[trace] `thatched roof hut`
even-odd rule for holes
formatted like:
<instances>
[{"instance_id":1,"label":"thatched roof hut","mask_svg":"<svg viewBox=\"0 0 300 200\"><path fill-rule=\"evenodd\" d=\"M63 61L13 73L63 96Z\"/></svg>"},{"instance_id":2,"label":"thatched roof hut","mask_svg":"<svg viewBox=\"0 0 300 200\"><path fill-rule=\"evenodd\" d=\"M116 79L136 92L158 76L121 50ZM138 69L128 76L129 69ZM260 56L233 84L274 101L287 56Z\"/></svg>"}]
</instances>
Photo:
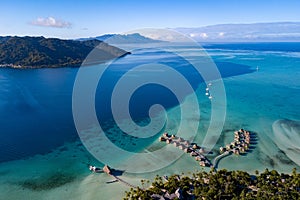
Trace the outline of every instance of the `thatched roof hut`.
<instances>
[{"instance_id":1,"label":"thatched roof hut","mask_svg":"<svg viewBox=\"0 0 300 200\"><path fill-rule=\"evenodd\" d=\"M107 165L106 164L103 168L103 171L108 174L111 174L111 170L109 166Z\"/></svg>"}]
</instances>

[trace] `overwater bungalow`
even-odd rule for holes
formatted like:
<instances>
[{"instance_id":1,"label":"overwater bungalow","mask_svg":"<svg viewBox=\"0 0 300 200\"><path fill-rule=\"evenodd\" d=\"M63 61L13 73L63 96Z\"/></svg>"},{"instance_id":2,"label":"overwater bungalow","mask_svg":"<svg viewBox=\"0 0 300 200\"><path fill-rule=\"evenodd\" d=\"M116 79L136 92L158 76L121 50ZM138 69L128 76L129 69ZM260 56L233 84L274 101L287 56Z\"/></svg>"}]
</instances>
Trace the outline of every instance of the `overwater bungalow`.
<instances>
[{"instance_id":1,"label":"overwater bungalow","mask_svg":"<svg viewBox=\"0 0 300 200\"><path fill-rule=\"evenodd\" d=\"M181 144L180 143L176 141L173 143L175 147L177 147Z\"/></svg>"},{"instance_id":2,"label":"overwater bungalow","mask_svg":"<svg viewBox=\"0 0 300 200\"><path fill-rule=\"evenodd\" d=\"M205 151L205 149L203 147L199 149L200 154L201 153L204 153Z\"/></svg>"},{"instance_id":3,"label":"overwater bungalow","mask_svg":"<svg viewBox=\"0 0 300 200\"><path fill-rule=\"evenodd\" d=\"M168 133L166 131L163 135L163 137L165 137L169 138L170 137Z\"/></svg>"},{"instance_id":4,"label":"overwater bungalow","mask_svg":"<svg viewBox=\"0 0 300 200\"><path fill-rule=\"evenodd\" d=\"M238 148L234 148L236 149L233 149L233 153L237 155L241 154L240 153Z\"/></svg>"},{"instance_id":5,"label":"overwater bungalow","mask_svg":"<svg viewBox=\"0 0 300 200\"><path fill-rule=\"evenodd\" d=\"M227 144L226 147L227 150L230 150L231 149L231 145L229 144Z\"/></svg>"},{"instance_id":6,"label":"overwater bungalow","mask_svg":"<svg viewBox=\"0 0 300 200\"><path fill-rule=\"evenodd\" d=\"M184 145L189 146L190 144L190 143L187 139L184 143Z\"/></svg>"},{"instance_id":7,"label":"overwater bungalow","mask_svg":"<svg viewBox=\"0 0 300 200\"><path fill-rule=\"evenodd\" d=\"M246 138L245 141L248 145L250 142L250 138Z\"/></svg>"},{"instance_id":8,"label":"overwater bungalow","mask_svg":"<svg viewBox=\"0 0 300 200\"><path fill-rule=\"evenodd\" d=\"M171 136L171 139L176 139L176 137L173 133Z\"/></svg>"},{"instance_id":9,"label":"overwater bungalow","mask_svg":"<svg viewBox=\"0 0 300 200\"><path fill-rule=\"evenodd\" d=\"M192 149L188 148L185 148L184 151L185 153L189 153L192 152Z\"/></svg>"},{"instance_id":10,"label":"overwater bungalow","mask_svg":"<svg viewBox=\"0 0 300 200\"><path fill-rule=\"evenodd\" d=\"M178 147L179 149L184 150L186 147L184 145L180 144Z\"/></svg>"},{"instance_id":11,"label":"overwater bungalow","mask_svg":"<svg viewBox=\"0 0 300 200\"><path fill-rule=\"evenodd\" d=\"M237 146L236 145L236 143L235 142L231 142L230 146L231 145L233 147Z\"/></svg>"},{"instance_id":12,"label":"overwater bungalow","mask_svg":"<svg viewBox=\"0 0 300 200\"><path fill-rule=\"evenodd\" d=\"M194 149L198 149L200 147L196 144L193 144L192 148Z\"/></svg>"},{"instance_id":13,"label":"overwater bungalow","mask_svg":"<svg viewBox=\"0 0 300 200\"><path fill-rule=\"evenodd\" d=\"M240 146L239 148L238 148L241 153L244 153L245 152L245 148Z\"/></svg>"},{"instance_id":14,"label":"overwater bungalow","mask_svg":"<svg viewBox=\"0 0 300 200\"><path fill-rule=\"evenodd\" d=\"M226 149L227 148L221 147L220 147L220 153L224 153Z\"/></svg>"},{"instance_id":15,"label":"overwater bungalow","mask_svg":"<svg viewBox=\"0 0 300 200\"><path fill-rule=\"evenodd\" d=\"M173 141L171 139L167 139L166 142L168 144L169 144Z\"/></svg>"},{"instance_id":16,"label":"overwater bungalow","mask_svg":"<svg viewBox=\"0 0 300 200\"><path fill-rule=\"evenodd\" d=\"M198 156L198 153L194 151L193 151L189 154L192 156Z\"/></svg>"},{"instance_id":17,"label":"overwater bungalow","mask_svg":"<svg viewBox=\"0 0 300 200\"><path fill-rule=\"evenodd\" d=\"M204 161L200 161L199 164L200 166L205 167L206 166Z\"/></svg>"}]
</instances>

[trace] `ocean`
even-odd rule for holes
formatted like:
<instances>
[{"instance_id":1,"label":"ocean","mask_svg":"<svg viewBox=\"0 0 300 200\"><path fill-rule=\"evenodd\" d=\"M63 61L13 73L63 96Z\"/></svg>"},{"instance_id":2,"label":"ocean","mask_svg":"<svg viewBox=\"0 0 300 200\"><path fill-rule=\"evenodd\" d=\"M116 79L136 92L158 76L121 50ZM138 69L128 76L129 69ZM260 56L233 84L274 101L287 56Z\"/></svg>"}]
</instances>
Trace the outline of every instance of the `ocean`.
<instances>
[{"instance_id":1,"label":"ocean","mask_svg":"<svg viewBox=\"0 0 300 200\"><path fill-rule=\"evenodd\" d=\"M176 152L172 146L165 148L160 154L169 153L170 160L160 158L161 165L154 162L150 163L148 158L134 157L148 151L152 157L158 155L153 153L164 148L157 138L165 131L174 134L180 134L184 138L193 140L203 146L213 146L208 157L212 158L218 154L218 148L232 142L234 131L243 128L255 133L257 141L246 155L229 156L221 160L218 167L236 170L244 170L254 174L254 170L274 169L288 173L295 167L300 170L299 154L300 150L300 43L236 43L234 44L204 44L205 49L215 63L222 79L213 76L203 78L191 64L199 58L193 46L168 47L169 50L140 48L133 51L131 55L115 60L99 78L93 98L95 102L94 108L101 130L93 123L89 124L89 129L82 133L73 117L74 86L81 68L33 69L16 69L0 68L0 177L0 199L60 199L64 198L81 199L93 199L100 195L105 199L120 199L128 187L119 183L106 184L111 178L104 174L91 174L87 167L88 163L100 166L107 164L124 171L122 177L133 184L139 184L140 179L153 179L156 174L160 175L193 171L202 169L197 162L187 155L173 156ZM90 140L99 132L104 133L106 137L117 149L110 151L105 140L94 143ZM139 83L136 91L126 99L126 94L133 83ZM189 89L182 87L177 88L181 80L187 80L190 85ZM122 86L114 103L111 99L118 91L115 86L120 82ZM100 66L86 66L87 71L96 73ZM131 119L122 112L126 101ZM225 95L219 96L218 89L220 83L224 87ZM210 82L211 100L204 94ZM220 134L214 135L205 140L207 134L216 133L220 130ZM88 110L78 114L89 117L90 114ZM182 75L177 79L172 79L173 73ZM120 149L130 153L117 155ZM93 83L86 80L87 88ZM98 160L94 158L93 153L99 155ZM196 100L199 110L194 106ZM159 111L148 112L157 108ZM112 110L114 105L117 113ZM178 52L184 53L184 58ZM143 128L138 129L134 124ZM117 116L118 122L113 119ZM155 80L146 82L152 78ZM213 112L216 117L212 118Z\"/></svg>"}]
</instances>

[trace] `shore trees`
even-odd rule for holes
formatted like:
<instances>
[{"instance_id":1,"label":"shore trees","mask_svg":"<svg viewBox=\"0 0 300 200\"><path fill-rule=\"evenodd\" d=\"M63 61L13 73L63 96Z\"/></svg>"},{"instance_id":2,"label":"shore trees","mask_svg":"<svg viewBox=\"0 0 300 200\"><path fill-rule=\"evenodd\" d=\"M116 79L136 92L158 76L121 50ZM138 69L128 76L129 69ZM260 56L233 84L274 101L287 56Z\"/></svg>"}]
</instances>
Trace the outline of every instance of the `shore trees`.
<instances>
[{"instance_id":1,"label":"shore trees","mask_svg":"<svg viewBox=\"0 0 300 200\"><path fill-rule=\"evenodd\" d=\"M130 199L211 199L295 199L295 200L300 198L300 175L295 168L291 174L292 175L280 173L275 170L270 171L267 169L260 174L256 171L256 175L251 175L243 171L230 171L223 169L216 172L212 171L208 173L206 172L199 172L195 173L191 176L185 176L173 175L169 177L167 181L163 181L161 177L157 176L151 186L147 189L132 189L128 192L126 194L125 200Z\"/></svg>"}]
</instances>

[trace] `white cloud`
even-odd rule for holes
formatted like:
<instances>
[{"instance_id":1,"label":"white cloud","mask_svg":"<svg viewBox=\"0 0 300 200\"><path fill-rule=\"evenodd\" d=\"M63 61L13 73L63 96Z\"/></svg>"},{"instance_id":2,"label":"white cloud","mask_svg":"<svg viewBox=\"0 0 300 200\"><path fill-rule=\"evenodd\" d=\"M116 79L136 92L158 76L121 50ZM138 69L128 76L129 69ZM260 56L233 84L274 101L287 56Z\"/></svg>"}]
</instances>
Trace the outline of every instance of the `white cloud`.
<instances>
[{"instance_id":1,"label":"white cloud","mask_svg":"<svg viewBox=\"0 0 300 200\"><path fill-rule=\"evenodd\" d=\"M224 32L220 32L219 35L219 37L223 37L225 33Z\"/></svg>"},{"instance_id":2,"label":"white cloud","mask_svg":"<svg viewBox=\"0 0 300 200\"><path fill-rule=\"evenodd\" d=\"M56 19L53 17L49 17L45 18L41 17L38 17L37 19L31 22L32 25L39 26L49 27L62 28L70 28L72 23L68 22L62 20Z\"/></svg>"},{"instance_id":3,"label":"white cloud","mask_svg":"<svg viewBox=\"0 0 300 200\"><path fill-rule=\"evenodd\" d=\"M201 33L200 36L201 37L204 39L208 38L208 37L207 33Z\"/></svg>"}]
</instances>

